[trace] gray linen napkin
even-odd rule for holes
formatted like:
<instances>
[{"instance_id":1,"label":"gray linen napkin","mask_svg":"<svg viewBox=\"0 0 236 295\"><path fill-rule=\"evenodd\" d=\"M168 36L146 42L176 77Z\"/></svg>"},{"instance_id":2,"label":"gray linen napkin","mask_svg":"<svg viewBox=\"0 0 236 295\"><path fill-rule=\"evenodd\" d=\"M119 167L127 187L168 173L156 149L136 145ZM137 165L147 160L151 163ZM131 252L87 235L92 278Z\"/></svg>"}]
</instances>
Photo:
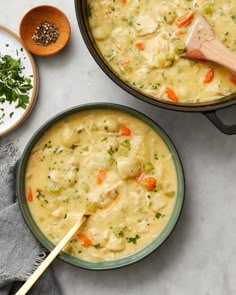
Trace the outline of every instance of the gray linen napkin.
<instances>
[{"instance_id":1,"label":"gray linen napkin","mask_svg":"<svg viewBox=\"0 0 236 295\"><path fill-rule=\"evenodd\" d=\"M32 234L25 222L20 211L19 205L16 199L14 191L14 168L19 155L15 144L8 142L4 139L0 139L0 295L4 295L15 294L16 291L22 284L34 271L45 257L46 255L42 248ZM27 294L36 295L57 295L62 294L60 290L51 270L49 268Z\"/></svg>"}]
</instances>

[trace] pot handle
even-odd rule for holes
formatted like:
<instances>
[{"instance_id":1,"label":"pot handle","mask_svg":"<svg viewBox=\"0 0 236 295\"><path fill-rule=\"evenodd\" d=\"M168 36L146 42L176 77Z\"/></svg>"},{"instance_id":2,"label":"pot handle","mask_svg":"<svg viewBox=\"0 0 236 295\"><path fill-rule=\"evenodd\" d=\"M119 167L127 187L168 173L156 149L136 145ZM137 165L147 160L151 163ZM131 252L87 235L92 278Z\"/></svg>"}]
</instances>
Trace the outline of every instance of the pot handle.
<instances>
[{"instance_id":1,"label":"pot handle","mask_svg":"<svg viewBox=\"0 0 236 295\"><path fill-rule=\"evenodd\" d=\"M204 114L216 127L217 128L223 133L228 135L232 135L236 134L236 124L230 125L225 125L222 121L217 115L216 111L210 111L208 112L204 112Z\"/></svg>"}]
</instances>

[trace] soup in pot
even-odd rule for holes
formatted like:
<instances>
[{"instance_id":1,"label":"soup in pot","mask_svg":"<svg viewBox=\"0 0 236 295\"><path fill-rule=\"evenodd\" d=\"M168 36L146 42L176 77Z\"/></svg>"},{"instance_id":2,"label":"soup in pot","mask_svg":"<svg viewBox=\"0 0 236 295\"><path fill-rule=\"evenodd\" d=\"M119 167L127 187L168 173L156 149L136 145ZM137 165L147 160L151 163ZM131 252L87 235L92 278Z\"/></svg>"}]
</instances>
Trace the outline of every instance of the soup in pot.
<instances>
[{"instance_id":1,"label":"soup in pot","mask_svg":"<svg viewBox=\"0 0 236 295\"><path fill-rule=\"evenodd\" d=\"M27 202L32 216L38 226L45 236L56 245L76 222L84 212L89 212L90 216L86 220L64 250L68 253L84 260L92 262L114 260L133 254L147 245L157 238L167 224L172 214L176 200L177 188L177 177L174 161L171 153L165 143L155 130L141 120L131 115L119 111L101 109L90 111L85 111L71 115L54 124L51 128L47 130L32 150L27 165L25 184Z\"/></svg>"},{"instance_id":2,"label":"soup in pot","mask_svg":"<svg viewBox=\"0 0 236 295\"><path fill-rule=\"evenodd\" d=\"M168 1L156 0L89 0L88 5L88 16L92 34L100 51L115 73L123 80L140 91L155 98L177 103L193 103L210 101L236 92L236 74L230 73L227 68L208 62L185 59L181 57L185 50L185 41L197 16L204 14L213 27L217 35L229 49L236 52L236 2L231 0L195 0L191 1L183 0Z\"/></svg>"}]
</instances>

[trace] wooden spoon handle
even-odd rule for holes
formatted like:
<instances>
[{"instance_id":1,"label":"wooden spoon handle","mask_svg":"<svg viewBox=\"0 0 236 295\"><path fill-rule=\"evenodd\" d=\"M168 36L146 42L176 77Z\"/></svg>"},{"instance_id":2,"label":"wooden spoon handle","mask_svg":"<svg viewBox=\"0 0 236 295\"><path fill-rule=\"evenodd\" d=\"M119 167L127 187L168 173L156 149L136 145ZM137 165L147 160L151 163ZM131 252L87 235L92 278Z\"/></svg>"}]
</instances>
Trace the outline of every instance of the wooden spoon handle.
<instances>
[{"instance_id":1,"label":"wooden spoon handle","mask_svg":"<svg viewBox=\"0 0 236 295\"><path fill-rule=\"evenodd\" d=\"M60 252L65 246L67 243L76 232L82 224L87 218L82 215L81 217L71 229L59 243L47 257L40 265L37 269L30 277L25 283L18 291L15 295L25 295L28 291L41 275L47 268Z\"/></svg>"},{"instance_id":2,"label":"wooden spoon handle","mask_svg":"<svg viewBox=\"0 0 236 295\"><path fill-rule=\"evenodd\" d=\"M217 38L211 41L205 42L204 42L201 47L202 52L208 61L209 60L215 62L224 66L228 68L234 72L236 72L236 54L235 54L223 45L223 43Z\"/></svg>"},{"instance_id":3,"label":"wooden spoon handle","mask_svg":"<svg viewBox=\"0 0 236 295\"><path fill-rule=\"evenodd\" d=\"M197 59L209 60L222 65L228 68L234 72L236 72L236 54L231 51L216 37L215 33L210 25L204 16L198 16L198 17L193 26L188 38L186 42L186 51L183 56L188 58Z\"/></svg>"}]
</instances>

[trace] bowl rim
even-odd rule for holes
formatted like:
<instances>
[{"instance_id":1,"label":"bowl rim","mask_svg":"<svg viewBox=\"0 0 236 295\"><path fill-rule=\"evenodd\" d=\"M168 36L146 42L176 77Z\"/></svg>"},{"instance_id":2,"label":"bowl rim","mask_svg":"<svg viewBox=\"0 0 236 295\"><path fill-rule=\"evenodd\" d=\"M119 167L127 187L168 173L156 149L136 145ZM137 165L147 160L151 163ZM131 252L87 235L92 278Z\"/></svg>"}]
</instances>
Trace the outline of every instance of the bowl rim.
<instances>
[{"instance_id":1,"label":"bowl rim","mask_svg":"<svg viewBox=\"0 0 236 295\"><path fill-rule=\"evenodd\" d=\"M135 88L130 85L123 80L115 73L102 56L94 41L88 28L88 24L86 24L86 19L88 22L87 11L88 0L82 1L74 0L74 4L77 21L81 34L86 45L88 50L96 62L103 71L113 82L124 90L128 93L137 98L145 102L165 109L178 111L185 112L198 112L205 113L222 109L236 104L236 92L221 98L215 99L208 102L198 103L177 103L166 101L159 99L155 99L151 96L142 92Z\"/></svg>"},{"instance_id":2,"label":"bowl rim","mask_svg":"<svg viewBox=\"0 0 236 295\"><path fill-rule=\"evenodd\" d=\"M5 136L14 131L24 123L30 115L33 110L37 100L39 89L40 80L38 68L37 64L33 56L30 51L26 48L21 38L18 36L12 31L6 27L1 25L0 24L0 29L10 35L23 47L28 59L29 60L32 67L33 75L33 90L30 99L30 101L24 113L15 124L14 124L7 129L2 132L0 132L0 138Z\"/></svg>"},{"instance_id":3,"label":"bowl rim","mask_svg":"<svg viewBox=\"0 0 236 295\"><path fill-rule=\"evenodd\" d=\"M70 38L71 34L71 27L70 22L66 14L60 9L55 6L51 5L41 5L33 7L26 12L22 17L19 26L19 35L22 42L29 52L30 52L38 56L50 56L55 54L61 51L67 44ZM22 25L28 15L34 11L43 8L50 8L57 12L58 13L59 12L64 18L68 26L68 32L67 37L60 47L56 48L56 50L50 53L44 53L43 50L44 46L41 46L42 50L41 52L37 52L33 50L27 46L26 45L24 41L25 38L22 35Z\"/></svg>"},{"instance_id":4,"label":"bowl rim","mask_svg":"<svg viewBox=\"0 0 236 295\"><path fill-rule=\"evenodd\" d=\"M132 108L119 104L103 102L99 102L95 103L89 103L76 106L65 110L59 113L48 120L35 132L29 141L24 150L18 164L16 178L16 194L18 198L22 214L29 228L40 243L50 252L55 247L53 243L48 240L41 231L34 220L27 205L25 189L25 173L26 167L31 151L37 142L48 129L56 123L65 118L71 115L85 111L90 111L99 109L103 110L105 109L123 112L136 118L142 121L151 127L160 137L164 142L171 153L173 158L176 171L178 192L176 200L171 217L159 235L154 240L138 251L123 258L111 261L93 262L89 262L68 254L64 252L57 257L68 263L81 268L91 270L106 270L119 268L133 264L145 258L162 246L175 229L183 209L185 197L185 178L182 163L176 148L169 136L166 133L158 124L146 115Z\"/></svg>"}]
</instances>

